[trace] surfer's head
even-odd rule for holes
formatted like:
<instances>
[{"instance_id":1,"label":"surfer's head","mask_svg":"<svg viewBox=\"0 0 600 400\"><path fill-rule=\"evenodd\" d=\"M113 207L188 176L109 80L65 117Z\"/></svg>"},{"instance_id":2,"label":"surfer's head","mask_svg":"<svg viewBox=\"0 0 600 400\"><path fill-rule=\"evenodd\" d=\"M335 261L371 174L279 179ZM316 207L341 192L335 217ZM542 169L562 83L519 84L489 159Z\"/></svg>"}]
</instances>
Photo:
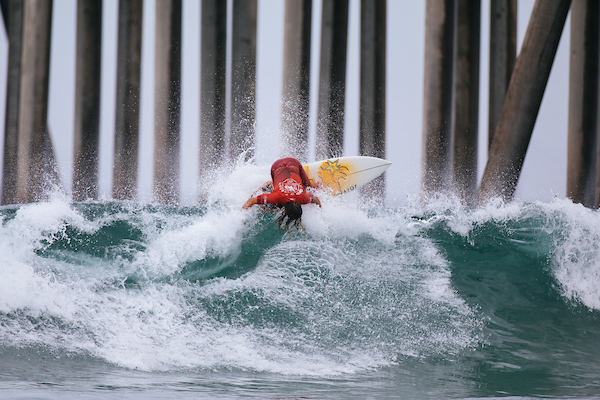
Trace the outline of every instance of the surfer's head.
<instances>
[{"instance_id":1,"label":"surfer's head","mask_svg":"<svg viewBox=\"0 0 600 400\"><path fill-rule=\"evenodd\" d=\"M287 233L290 228L303 229L301 224L302 210L301 204L295 201L288 201L283 206L283 210L278 219L279 227L280 228L283 226Z\"/></svg>"}]
</instances>

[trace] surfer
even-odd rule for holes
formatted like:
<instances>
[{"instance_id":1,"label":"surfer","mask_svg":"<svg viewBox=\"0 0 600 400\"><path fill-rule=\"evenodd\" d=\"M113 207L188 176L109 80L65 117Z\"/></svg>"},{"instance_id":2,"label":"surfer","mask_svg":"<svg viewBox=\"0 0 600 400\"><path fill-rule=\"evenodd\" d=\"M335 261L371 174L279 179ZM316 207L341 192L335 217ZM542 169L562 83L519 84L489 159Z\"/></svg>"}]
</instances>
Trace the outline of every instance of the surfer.
<instances>
[{"instance_id":1,"label":"surfer","mask_svg":"<svg viewBox=\"0 0 600 400\"><path fill-rule=\"evenodd\" d=\"M283 213L278 217L279 227L283 226L287 232L291 226L301 230L302 204L315 203L320 207L321 205L319 198L306 191L306 187L318 187L319 185L311 183L302 165L297 159L289 157L277 160L273 164L271 168L272 186L274 191L249 198L241 208L247 209L257 204L271 204L283 207Z\"/></svg>"}]
</instances>

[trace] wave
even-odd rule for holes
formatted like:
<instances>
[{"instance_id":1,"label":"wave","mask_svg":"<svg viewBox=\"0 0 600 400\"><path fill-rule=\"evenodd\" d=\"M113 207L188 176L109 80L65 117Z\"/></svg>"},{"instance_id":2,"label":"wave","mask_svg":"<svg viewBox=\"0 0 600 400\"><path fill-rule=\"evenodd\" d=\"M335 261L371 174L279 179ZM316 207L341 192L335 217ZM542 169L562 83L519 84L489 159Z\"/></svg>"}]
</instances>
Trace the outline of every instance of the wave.
<instances>
[{"instance_id":1,"label":"wave","mask_svg":"<svg viewBox=\"0 0 600 400\"><path fill-rule=\"evenodd\" d=\"M228 192L217 192L205 206L173 207L107 201L74 203L56 199L49 202L0 208L0 276L0 345L3 349L41 347L58 352L83 355L123 367L145 370L232 369L303 375L333 375L381 369L417 360L455 359L470 360L483 356L488 369L521 368L533 359L555 360L555 354L571 352L579 356L565 357L566 364L577 358L579 365L590 364L600 332L596 327L600 302L598 238L600 227L599 213L559 199L549 203L513 204L470 210L446 204L429 207L409 205L393 209L359 205L352 197L325 199L322 210L308 205L303 218L305 232L279 233L272 213L240 211L241 200Z\"/></svg>"}]
</instances>

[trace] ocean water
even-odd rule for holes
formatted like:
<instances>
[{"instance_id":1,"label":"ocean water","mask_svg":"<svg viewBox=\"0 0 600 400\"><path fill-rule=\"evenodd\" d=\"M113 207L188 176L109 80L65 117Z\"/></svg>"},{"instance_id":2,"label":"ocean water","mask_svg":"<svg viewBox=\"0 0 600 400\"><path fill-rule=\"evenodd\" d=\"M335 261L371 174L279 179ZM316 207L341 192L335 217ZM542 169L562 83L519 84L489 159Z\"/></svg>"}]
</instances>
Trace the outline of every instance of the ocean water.
<instances>
[{"instance_id":1,"label":"ocean water","mask_svg":"<svg viewBox=\"0 0 600 400\"><path fill-rule=\"evenodd\" d=\"M48 202L0 208L0 398L5 399L397 399L436 399L510 397L600 398L600 213L560 199L549 203L515 203L471 210L450 203L422 206L411 202L395 207L366 206L351 196L323 199L323 207L305 206L303 232L278 232L274 213L239 210L244 198L261 182L261 169L236 173L201 206L163 206L112 201L73 203L58 196Z\"/></svg>"}]
</instances>

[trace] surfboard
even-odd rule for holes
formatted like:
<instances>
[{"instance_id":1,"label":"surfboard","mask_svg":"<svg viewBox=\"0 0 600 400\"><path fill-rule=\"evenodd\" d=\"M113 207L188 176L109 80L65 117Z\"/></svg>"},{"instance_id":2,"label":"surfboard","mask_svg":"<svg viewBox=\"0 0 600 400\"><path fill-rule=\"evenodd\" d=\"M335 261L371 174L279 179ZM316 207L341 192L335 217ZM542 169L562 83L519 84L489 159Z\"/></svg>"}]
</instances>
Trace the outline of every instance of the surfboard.
<instances>
[{"instance_id":1,"label":"surfboard","mask_svg":"<svg viewBox=\"0 0 600 400\"><path fill-rule=\"evenodd\" d=\"M341 195L355 190L367 184L382 174L392 163L380 158L365 156L346 156L314 162L303 166L308 176L312 183L321 183L321 188L332 195ZM255 192L254 196L272 191L272 187L269 180Z\"/></svg>"},{"instance_id":2,"label":"surfboard","mask_svg":"<svg viewBox=\"0 0 600 400\"><path fill-rule=\"evenodd\" d=\"M312 163L304 166L304 168L311 182L321 182L323 188L333 195L339 195L347 193L357 189L367 184L382 174L392 163L380 158L364 156L347 156L343 157L329 159Z\"/></svg>"}]
</instances>

